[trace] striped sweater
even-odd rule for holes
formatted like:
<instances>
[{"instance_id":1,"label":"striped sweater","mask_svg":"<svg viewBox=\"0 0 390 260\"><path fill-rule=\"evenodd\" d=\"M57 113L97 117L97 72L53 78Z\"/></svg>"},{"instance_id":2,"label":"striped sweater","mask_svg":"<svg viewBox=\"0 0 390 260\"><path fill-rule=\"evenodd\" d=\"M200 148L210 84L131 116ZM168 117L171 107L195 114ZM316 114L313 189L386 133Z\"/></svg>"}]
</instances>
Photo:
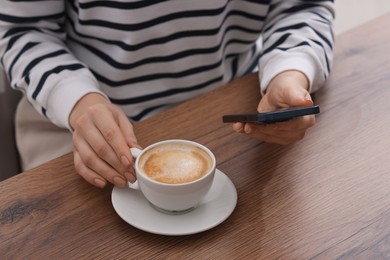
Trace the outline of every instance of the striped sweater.
<instances>
[{"instance_id":1,"label":"striped sweater","mask_svg":"<svg viewBox=\"0 0 390 260\"><path fill-rule=\"evenodd\" d=\"M334 1L320 0L173 0L169 1L157 0L41 0L0 0L0 50L1 64L6 72L11 86L24 92L33 106L58 126L69 128L68 117L73 107L82 96L91 92L102 92L115 104L121 107L131 120L137 121L183 101L209 91L221 85L258 69L261 90L264 91L271 79L280 72L291 69L299 70L309 78L312 93L325 82L332 64Z\"/></svg>"}]
</instances>

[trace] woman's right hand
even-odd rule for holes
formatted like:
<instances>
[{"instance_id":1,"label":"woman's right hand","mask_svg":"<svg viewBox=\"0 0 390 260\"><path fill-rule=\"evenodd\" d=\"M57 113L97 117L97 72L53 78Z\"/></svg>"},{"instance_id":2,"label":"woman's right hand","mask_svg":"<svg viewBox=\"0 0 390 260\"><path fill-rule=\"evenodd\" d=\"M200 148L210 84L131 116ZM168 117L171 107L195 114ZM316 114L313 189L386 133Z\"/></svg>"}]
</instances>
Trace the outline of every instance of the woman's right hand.
<instances>
[{"instance_id":1,"label":"woman's right hand","mask_svg":"<svg viewBox=\"0 0 390 260\"><path fill-rule=\"evenodd\" d=\"M132 125L122 110L118 107L110 103L108 99L97 93L89 93L80 99L73 109L69 118L71 127L73 128L74 165L76 170L85 180L94 185L101 188L105 187L108 181L117 186L122 187L126 186L127 181L134 182L136 179L134 170L132 166L133 158L129 148L134 147L140 148L137 142Z\"/></svg>"}]
</instances>

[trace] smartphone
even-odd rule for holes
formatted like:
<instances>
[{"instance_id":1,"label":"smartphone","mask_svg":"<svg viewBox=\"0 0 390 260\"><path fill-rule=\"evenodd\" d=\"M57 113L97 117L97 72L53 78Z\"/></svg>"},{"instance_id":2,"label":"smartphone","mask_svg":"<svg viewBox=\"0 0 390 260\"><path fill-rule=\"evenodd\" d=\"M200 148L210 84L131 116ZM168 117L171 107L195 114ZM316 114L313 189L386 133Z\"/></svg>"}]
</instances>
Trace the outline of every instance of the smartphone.
<instances>
[{"instance_id":1,"label":"smartphone","mask_svg":"<svg viewBox=\"0 0 390 260\"><path fill-rule=\"evenodd\" d=\"M318 114L320 111L319 106L310 106L306 107L300 107L287 109L283 109L275 111L262 113L252 114L241 114L223 115L223 122L226 123L245 122L249 122L257 124L270 124L278 122L287 121L292 119L296 117L307 115Z\"/></svg>"}]
</instances>

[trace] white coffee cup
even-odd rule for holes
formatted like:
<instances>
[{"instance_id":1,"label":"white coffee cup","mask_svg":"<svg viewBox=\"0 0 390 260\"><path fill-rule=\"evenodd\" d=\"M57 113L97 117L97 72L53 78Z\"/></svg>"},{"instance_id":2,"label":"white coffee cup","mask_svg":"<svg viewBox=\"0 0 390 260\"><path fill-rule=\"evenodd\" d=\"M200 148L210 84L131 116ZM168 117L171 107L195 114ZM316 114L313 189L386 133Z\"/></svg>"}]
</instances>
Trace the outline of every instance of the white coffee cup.
<instances>
[{"instance_id":1,"label":"white coffee cup","mask_svg":"<svg viewBox=\"0 0 390 260\"><path fill-rule=\"evenodd\" d=\"M170 214L182 214L195 209L210 189L214 178L216 167L216 160L214 154L206 147L196 142L185 140L165 140L151 145L142 150L135 148L131 148L131 152L136 160L134 166L136 171L137 179L136 185L129 184L130 188L140 189L145 197L157 210Z\"/></svg>"}]
</instances>

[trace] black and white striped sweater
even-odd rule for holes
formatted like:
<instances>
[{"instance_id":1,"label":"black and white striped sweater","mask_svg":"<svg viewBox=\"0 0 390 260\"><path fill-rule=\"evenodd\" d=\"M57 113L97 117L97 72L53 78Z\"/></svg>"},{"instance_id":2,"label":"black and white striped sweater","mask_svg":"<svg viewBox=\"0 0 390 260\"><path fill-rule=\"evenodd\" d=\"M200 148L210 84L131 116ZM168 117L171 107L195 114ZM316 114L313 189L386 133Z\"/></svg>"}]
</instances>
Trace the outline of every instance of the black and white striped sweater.
<instances>
[{"instance_id":1,"label":"black and white striped sweater","mask_svg":"<svg viewBox=\"0 0 390 260\"><path fill-rule=\"evenodd\" d=\"M206 92L258 68L262 91L266 88L269 82L276 74L289 69L301 70L309 78L312 92L322 85L329 73L332 64L334 1L318 0L193 0L115 0L41 0L0 0L0 47L1 63L7 74L12 87L23 90L34 107L57 125L69 128L68 116L75 103L85 94L91 92L102 92L114 103L120 106L132 120L139 120L173 105Z\"/></svg>"}]
</instances>

